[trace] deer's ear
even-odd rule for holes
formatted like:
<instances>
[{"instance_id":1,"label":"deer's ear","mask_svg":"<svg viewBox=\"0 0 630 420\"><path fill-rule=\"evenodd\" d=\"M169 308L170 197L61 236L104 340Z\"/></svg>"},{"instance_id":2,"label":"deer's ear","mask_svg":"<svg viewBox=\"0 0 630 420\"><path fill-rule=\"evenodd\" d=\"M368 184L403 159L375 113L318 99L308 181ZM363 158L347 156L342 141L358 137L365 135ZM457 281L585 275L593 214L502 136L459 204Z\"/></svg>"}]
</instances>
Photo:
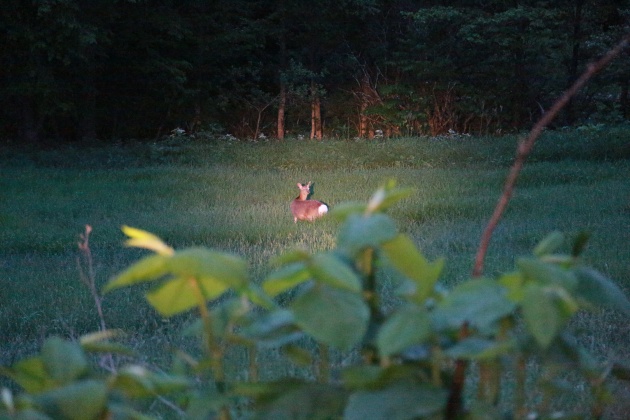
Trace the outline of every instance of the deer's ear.
<instances>
[{"instance_id":1,"label":"deer's ear","mask_svg":"<svg viewBox=\"0 0 630 420\"><path fill-rule=\"evenodd\" d=\"M311 186L311 183L310 180L306 186L309 187Z\"/></svg>"},{"instance_id":2,"label":"deer's ear","mask_svg":"<svg viewBox=\"0 0 630 420\"><path fill-rule=\"evenodd\" d=\"M297 183L298 188L302 188L302 184L301 183Z\"/></svg>"}]
</instances>

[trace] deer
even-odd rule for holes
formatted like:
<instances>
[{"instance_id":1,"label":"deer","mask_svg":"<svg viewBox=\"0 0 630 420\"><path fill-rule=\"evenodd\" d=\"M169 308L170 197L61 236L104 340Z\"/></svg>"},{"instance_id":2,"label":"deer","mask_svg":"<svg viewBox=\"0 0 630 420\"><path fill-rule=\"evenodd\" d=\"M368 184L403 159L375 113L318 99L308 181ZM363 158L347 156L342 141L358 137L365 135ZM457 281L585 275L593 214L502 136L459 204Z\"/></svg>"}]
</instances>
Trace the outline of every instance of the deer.
<instances>
[{"instance_id":1,"label":"deer","mask_svg":"<svg viewBox=\"0 0 630 420\"><path fill-rule=\"evenodd\" d=\"M294 218L294 224L299 220L305 220L312 221L328 212L328 205L316 200L311 200L307 199L310 193L311 181L306 184L296 183L300 192L299 196L294 199L290 204L290 208Z\"/></svg>"}]
</instances>

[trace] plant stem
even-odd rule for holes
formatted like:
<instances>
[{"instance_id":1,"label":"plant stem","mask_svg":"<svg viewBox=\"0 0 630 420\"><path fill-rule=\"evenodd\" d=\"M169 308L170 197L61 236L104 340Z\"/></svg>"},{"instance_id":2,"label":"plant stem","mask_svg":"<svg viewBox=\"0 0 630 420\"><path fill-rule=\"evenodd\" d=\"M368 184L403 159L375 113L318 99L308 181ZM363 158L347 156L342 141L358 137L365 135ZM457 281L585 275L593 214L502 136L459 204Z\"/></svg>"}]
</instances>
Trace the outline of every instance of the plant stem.
<instances>
[{"instance_id":1,"label":"plant stem","mask_svg":"<svg viewBox=\"0 0 630 420\"><path fill-rule=\"evenodd\" d=\"M514 411L515 418L516 420L525 419L527 414L525 389L526 387L526 360L523 355L519 354L516 360L516 375Z\"/></svg>"},{"instance_id":2,"label":"plant stem","mask_svg":"<svg viewBox=\"0 0 630 420\"><path fill-rule=\"evenodd\" d=\"M327 345L320 343L319 346L319 355L320 353L319 361L318 378L318 382L323 383L328 383L330 380L330 363L329 350Z\"/></svg>"},{"instance_id":3,"label":"plant stem","mask_svg":"<svg viewBox=\"0 0 630 420\"><path fill-rule=\"evenodd\" d=\"M446 409L446 419L455 419L460 418L463 410L463 391L465 383L466 370L468 366L468 361L459 358L456 362L451 385L450 393ZM468 324L464 323L460 329L458 339L461 341L469 336Z\"/></svg>"},{"instance_id":4,"label":"plant stem","mask_svg":"<svg viewBox=\"0 0 630 420\"><path fill-rule=\"evenodd\" d=\"M83 264L80 257L77 257L77 266L81 280L89 290L94 302L99 318L99 326L101 331L106 331L107 329L102 308L102 298L98 292L96 285L96 277L91 250L89 244L89 236L92 230L91 225L85 225L85 233L80 235L80 241L78 247L83 256ZM111 353L108 353L103 356L104 367L111 372L116 372L116 367ZM85 265L86 270L83 269Z\"/></svg>"},{"instance_id":5,"label":"plant stem","mask_svg":"<svg viewBox=\"0 0 630 420\"><path fill-rule=\"evenodd\" d=\"M200 315L203 325L203 340L207 354L210 359L210 364L217 391L222 395L225 391L225 380L223 366L223 352L214 334L211 315L206 305L206 300L202 290L197 279L191 278L189 282L197 298ZM223 420L230 420L229 408L225 405L221 408L219 417Z\"/></svg>"}]
</instances>

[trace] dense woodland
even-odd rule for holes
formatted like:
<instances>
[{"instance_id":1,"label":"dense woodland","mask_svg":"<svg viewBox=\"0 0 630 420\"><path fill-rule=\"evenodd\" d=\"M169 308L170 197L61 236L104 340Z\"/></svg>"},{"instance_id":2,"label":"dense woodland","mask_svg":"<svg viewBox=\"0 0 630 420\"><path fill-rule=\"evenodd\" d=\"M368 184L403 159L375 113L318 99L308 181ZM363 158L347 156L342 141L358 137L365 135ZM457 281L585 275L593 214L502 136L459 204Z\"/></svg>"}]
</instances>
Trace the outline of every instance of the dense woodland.
<instances>
[{"instance_id":1,"label":"dense woodland","mask_svg":"<svg viewBox=\"0 0 630 420\"><path fill-rule=\"evenodd\" d=\"M630 0L458 0L452 1L360 0L3 0L1 9L0 134L5 142L40 144L46 142L157 138L179 128L187 132L228 133L240 138L300 136L311 137L362 137L457 133L494 134L527 128L582 71L586 64L602 54L628 31ZM626 51L566 108L557 126L622 122L629 118L630 52Z\"/></svg>"}]
</instances>

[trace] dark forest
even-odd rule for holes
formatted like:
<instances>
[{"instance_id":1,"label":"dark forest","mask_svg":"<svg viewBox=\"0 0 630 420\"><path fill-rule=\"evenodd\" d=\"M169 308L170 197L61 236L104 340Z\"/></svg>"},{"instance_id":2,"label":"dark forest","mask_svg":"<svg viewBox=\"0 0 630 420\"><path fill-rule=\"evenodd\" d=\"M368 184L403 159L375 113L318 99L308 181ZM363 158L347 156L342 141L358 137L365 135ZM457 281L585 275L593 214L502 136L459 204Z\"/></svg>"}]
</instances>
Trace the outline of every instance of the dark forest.
<instances>
[{"instance_id":1,"label":"dark forest","mask_svg":"<svg viewBox=\"0 0 630 420\"><path fill-rule=\"evenodd\" d=\"M178 129L190 134L197 132L228 133L239 138L301 136L313 138L377 137L431 135L447 133L498 134L527 129L579 75L587 64L603 54L628 31L629 0L489 1L311 0L225 0L203 1L131 0L5 0L0 11L2 65L0 71L0 132L4 142L33 144L158 138ZM566 107L556 126L621 123L629 118L630 55L627 51Z\"/></svg>"}]
</instances>

